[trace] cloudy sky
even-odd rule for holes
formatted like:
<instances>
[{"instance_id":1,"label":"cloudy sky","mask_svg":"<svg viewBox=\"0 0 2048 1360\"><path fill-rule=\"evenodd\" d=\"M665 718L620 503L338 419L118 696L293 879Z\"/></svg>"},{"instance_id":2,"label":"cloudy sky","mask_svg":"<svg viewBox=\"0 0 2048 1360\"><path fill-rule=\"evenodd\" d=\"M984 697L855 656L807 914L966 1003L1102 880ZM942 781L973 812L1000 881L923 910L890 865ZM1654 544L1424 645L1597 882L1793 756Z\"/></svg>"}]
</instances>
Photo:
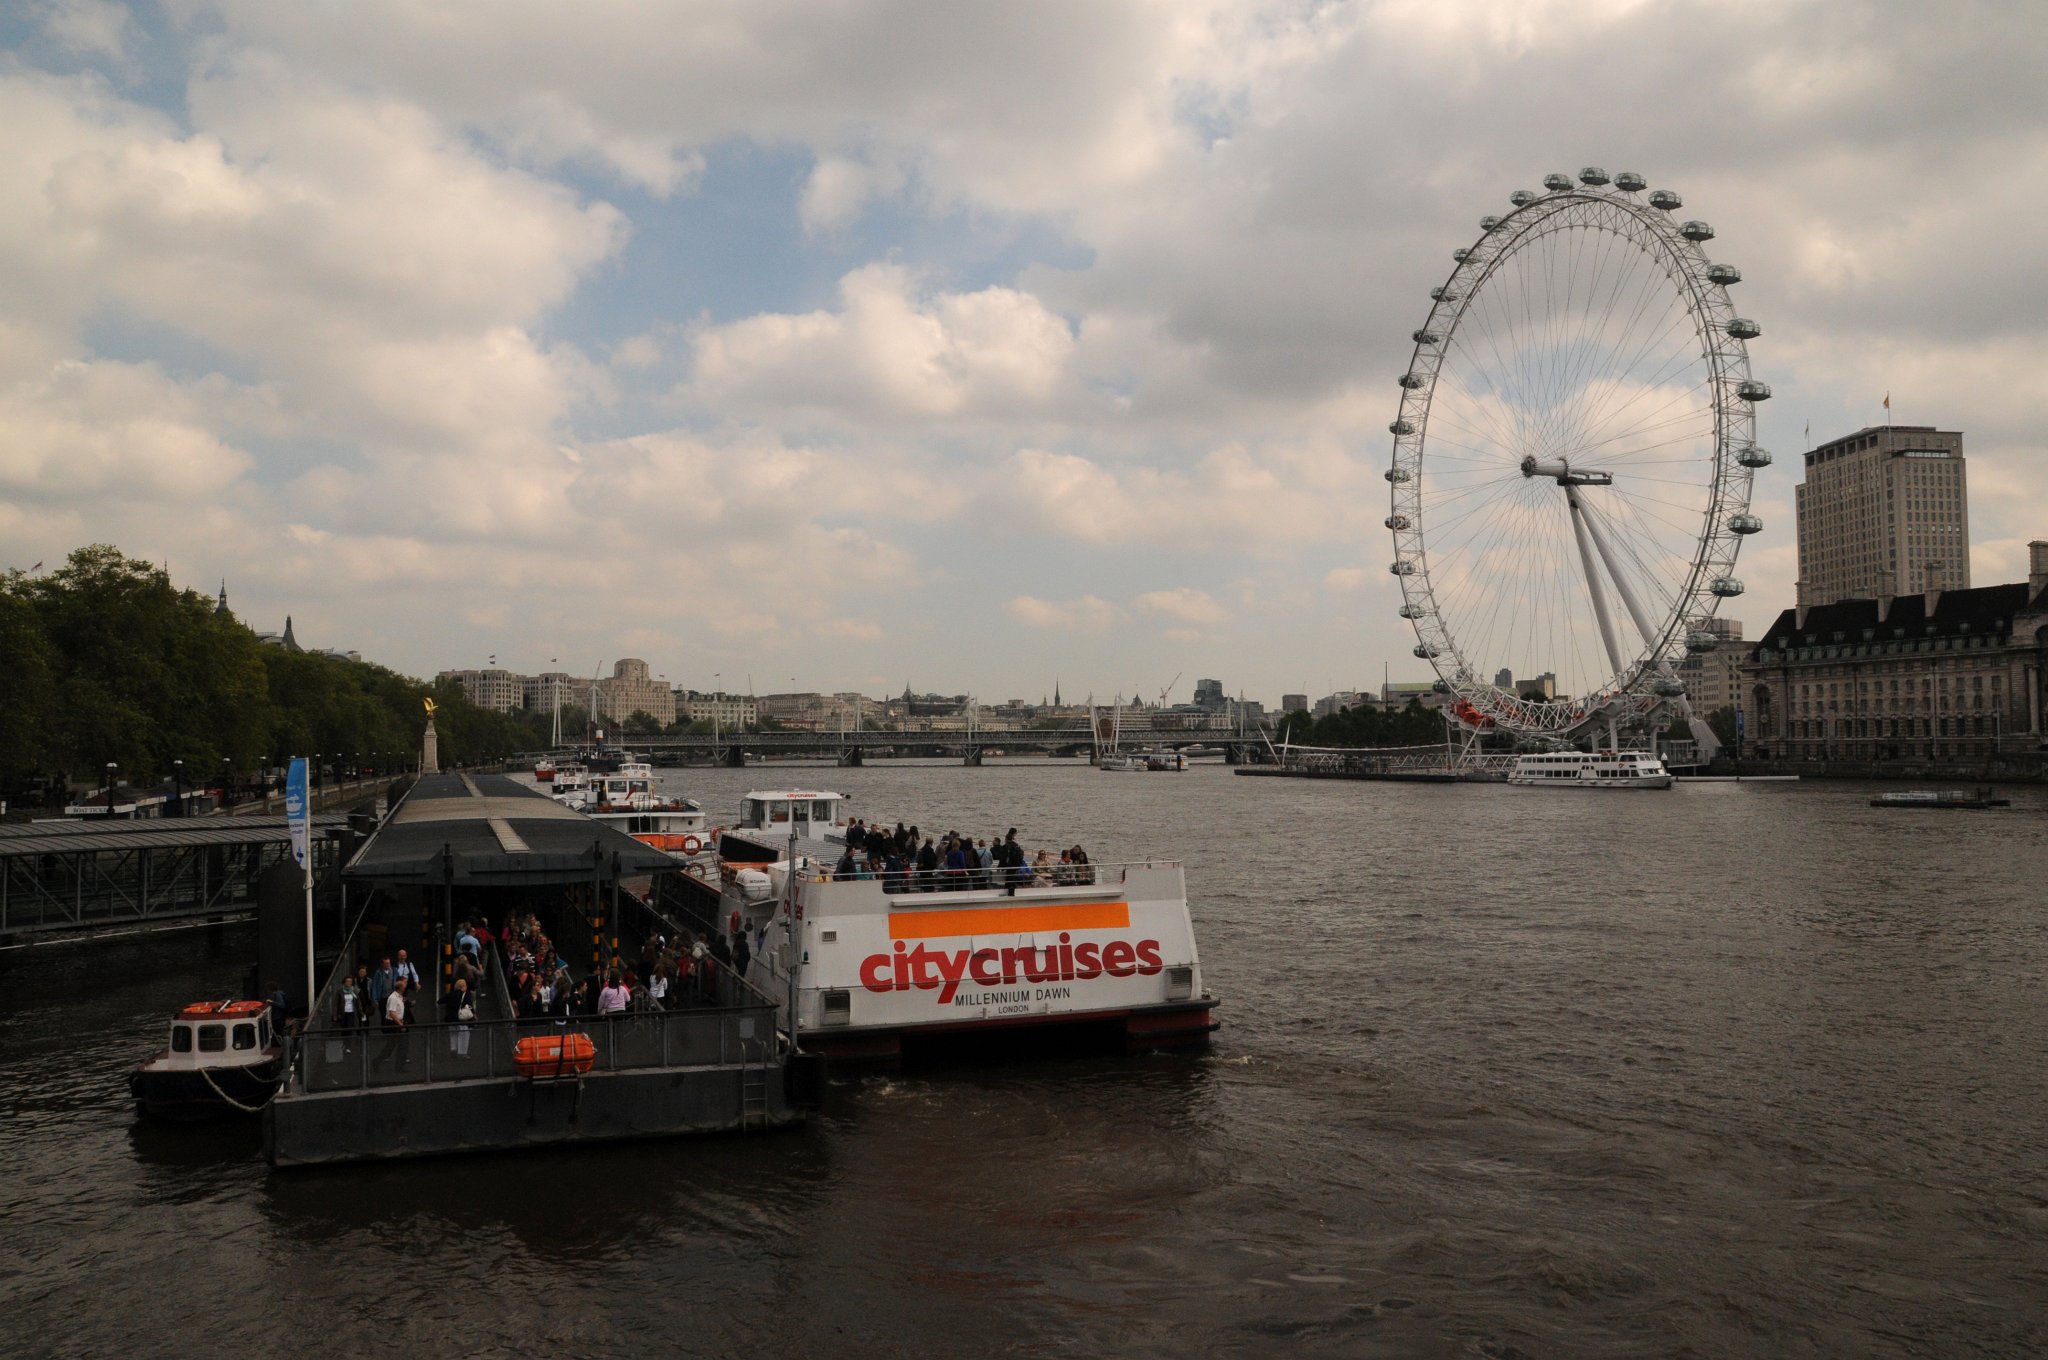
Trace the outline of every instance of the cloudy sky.
<instances>
[{"instance_id":1,"label":"cloudy sky","mask_svg":"<svg viewBox=\"0 0 2048 1360\"><path fill-rule=\"evenodd\" d=\"M1792 596L1792 487L1806 423L1818 440L1892 417L1967 432L1977 584L2023 577L2025 540L2047 535L2048 6L1980 4L1389 0L1385 3L585 3L425 0L16 0L0 23L0 568L107 540L208 591L223 577L243 618L416 672L484 663L585 672L622 654L695 686L968 690L988 699L1158 688L1212 675L1256 698L1421 675L1387 567L1387 426L1428 290L1511 190L1589 163L1639 171L1717 226L1714 256L1744 269L1739 306L1764 326L1751 363L1775 387L1759 436L1781 456L1761 483L1736 615L1755 633Z\"/></svg>"}]
</instances>

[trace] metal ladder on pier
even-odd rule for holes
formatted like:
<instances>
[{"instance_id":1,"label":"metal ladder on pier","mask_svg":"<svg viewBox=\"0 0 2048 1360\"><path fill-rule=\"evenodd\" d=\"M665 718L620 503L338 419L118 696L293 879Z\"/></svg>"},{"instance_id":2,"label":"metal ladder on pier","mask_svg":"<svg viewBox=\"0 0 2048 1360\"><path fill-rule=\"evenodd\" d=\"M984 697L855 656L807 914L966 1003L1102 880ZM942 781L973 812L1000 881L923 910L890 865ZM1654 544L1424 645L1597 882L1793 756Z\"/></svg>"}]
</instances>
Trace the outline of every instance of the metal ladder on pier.
<instances>
[{"instance_id":1,"label":"metal ladder on pier","mask_svg":"<svg viewBox=\"0 0 2048 1360\"><path fill-rule=\"evenodd\" d=\"M751 1121L756 1121L763 1130L768 1126L767 1098L768 1082L765 1045L762 1061L759 1066L741 1062L740 1131L748 1131Z\"/></svg>"}]
</instances>

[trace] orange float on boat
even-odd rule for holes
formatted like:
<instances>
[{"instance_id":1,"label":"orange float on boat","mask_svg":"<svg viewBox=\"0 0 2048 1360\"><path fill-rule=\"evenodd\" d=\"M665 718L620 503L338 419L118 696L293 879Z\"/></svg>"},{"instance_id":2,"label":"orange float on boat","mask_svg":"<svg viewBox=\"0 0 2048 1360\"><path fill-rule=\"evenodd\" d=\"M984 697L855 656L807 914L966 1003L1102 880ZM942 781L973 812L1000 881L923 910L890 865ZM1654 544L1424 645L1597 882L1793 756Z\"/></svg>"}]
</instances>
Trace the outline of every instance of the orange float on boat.
<instances>
[{"instance_id":1,"label":"orange float on boat","mask_svg":"<svg viewBox=\"0 0 2048 1360\"><path fill-rule=\"evenodd\" d=\"M517 1040L514 1051L514 1069L521 1078L546 1079L587 1073L595 1062L595 1045L586 1033L571 1033L562 1035L534 1035Z\"/></svg>"}]
</instances>

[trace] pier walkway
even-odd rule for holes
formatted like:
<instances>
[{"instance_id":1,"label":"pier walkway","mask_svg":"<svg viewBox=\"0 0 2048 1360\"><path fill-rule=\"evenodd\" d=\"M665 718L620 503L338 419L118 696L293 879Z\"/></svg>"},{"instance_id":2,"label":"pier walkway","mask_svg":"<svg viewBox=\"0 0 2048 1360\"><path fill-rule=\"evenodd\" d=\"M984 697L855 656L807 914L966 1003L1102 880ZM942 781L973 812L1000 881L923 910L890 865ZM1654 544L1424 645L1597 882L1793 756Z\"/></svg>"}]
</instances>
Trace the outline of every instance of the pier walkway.
<instances>
[{"instance_id":1,"label":"pier walkway","mask_svg":"<svg viewBox=\"0 0 2048 1360\"><path fill-rule=\"evenodd\" d=\"M259 882L267 869L290 858L289 830L282 817L69 820L0 825L0 948L21 945L34 939L193 922L243 919L255 912ZM311 819L316 878L330 875L338 862L337 840L347 829L347 817L328 813Z\"/></svg>"}]
</instances>

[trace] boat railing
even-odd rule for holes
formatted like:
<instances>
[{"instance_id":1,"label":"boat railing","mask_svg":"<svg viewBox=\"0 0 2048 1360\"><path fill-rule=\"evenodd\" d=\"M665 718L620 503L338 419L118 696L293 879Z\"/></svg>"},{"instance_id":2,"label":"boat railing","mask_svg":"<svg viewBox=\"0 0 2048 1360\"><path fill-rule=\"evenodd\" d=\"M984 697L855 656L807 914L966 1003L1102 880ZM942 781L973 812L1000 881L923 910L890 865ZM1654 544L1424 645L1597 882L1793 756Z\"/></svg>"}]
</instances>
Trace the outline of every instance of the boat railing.
<instances>
[{"instance_id":1,"label":"boat railing","mask_svg":"<svg viewBox=\"0 0 2048 1360\"><path fill-rule=\"evenodd\" d=\"M517 1077L516 1046L522 1038L580 1033L590 1037L594 1050L593 1072L736 1065L756 1061L763 1043L775 1034L773 1005L749 1004L736 1006L627 1011L613 1015L418 1024L396 1031L375 1025L352 1032L334 1028L307 1036L299 1042L299 1089L307 1094L395 1086Z\"/></svg>"},{"instance_id":2,"label":"boat railing","mask_svg":"<svg viewBox=\"0 0 2048 1360\"><path fill-rule=\"evenodd\" d=\"M1024 870L999 867L969 870L907 870L899 874L862 872L846 875L827 870L818 875L819 880L836 882L881 880L884 892L891 896L938 894L1048 890L1114 886L1127 882L1131 869L1179 869L1182 862L1172 859L1152 859L1134 861L1047 865L1042 871L1035 866Z\"/></svg>"}]
</instances>

